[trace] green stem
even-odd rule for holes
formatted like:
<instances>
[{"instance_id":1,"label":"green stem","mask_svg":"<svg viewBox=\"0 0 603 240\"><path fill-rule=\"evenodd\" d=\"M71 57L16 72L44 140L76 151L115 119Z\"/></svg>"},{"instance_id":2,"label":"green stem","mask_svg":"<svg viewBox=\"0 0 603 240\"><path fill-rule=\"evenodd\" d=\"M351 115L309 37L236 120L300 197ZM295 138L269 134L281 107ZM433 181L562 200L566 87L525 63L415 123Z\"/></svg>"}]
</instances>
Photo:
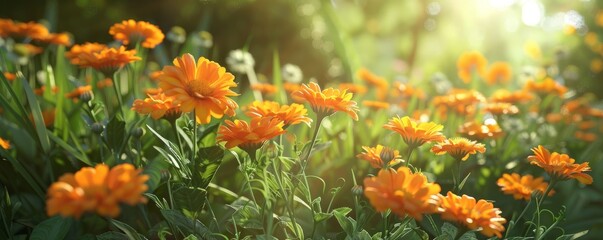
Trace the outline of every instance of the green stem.
<instances>
[{"instance_id":1,"label":"green stem","mask_svg":"<svg viewBox=\"0 0 603 240\"><path fill-rule=\"evenodd\" d=\"M176 136L176 137L180 152L182 155L184 152L184 151L180 134L179 134L178 130L175 119L174 121L170 121L171 126L173 131Z\"/></svg>"},{"instance_id":2,"label":"green stem","mask_svg":"<svg viewBox=\"0 0 603 240\"><path fill-rule=\"evenodd\" d=\"M308 150L306 155L301 163L302 164L301 169L301 173L303 177L304 183L306 189L307 195L307 201L311 207L313 219L313 227L311 236L313 239L313 236L315 232L317 222L316 221L314 215L315 217L315 210L314 205L312 202L312 198L310 189L309 185L305 171L310 156L313 148L315 144L320 128L322 122L324 118L324 116L319 116L318 118L317 116L317 121L311 142Z\"/></svg>"},{"instance_id":3,"label":"green stem","mask_svg":"<svg viewBox=\"0 0 603 240\"><path fill-rule=\"evenodd\" d=\"M116 97L118 101L118 108L123 117L125 118L125 114L123 110L123 103L121 93L118 86L117 75L118 77L119 70L113 74L112 83L113 81L113 88L116 95Z\"/></svg>"},{"instance_id":4,"label":"green stem","mask_svg":"<svg viewBox=\"0 0 603 240\"><path fill-rule=\"evenodd\" d=\"M282 183L282 179L281 175L283 172L281 169L281 165L279 164L277 169L277 163L280 162L280 159L275 159L273 162L273 169L275 173L276 180L279 187L279 190L283 196L285 200L285 207L294 227L294 232L295 234L299 239L300 235L298 232L297 225L293 211L293 196L289 202L289 200L285 190L283 187Z\"/></svg>"},{"instance_id":5,"label":"green stem","mask_svg":"<svg viewBox=\"0 0 603 240\"><path fill-rule=\"evenodd\" d=\"M381 236L383 239L387 239L387 231L389 227L388 225L390 224L388 222L389 218L389 214L390 214L389 210L384 213L381 214L383 219L384 223Z\"/></svg>"},{"instance_id":6,"label":"green stem","mask_svg":"<svg viewBox=\"0 0 603 240\"><path fill-rule=\"evenodd\" d=\"M555 178L551 178L551 182L550 183L547 187L542 197L538 202L538 206L542 206L541 205L544 200L548 195L553 188L556 183L557 182Z\"/></svg>"},{"instance_id":7,"label":"green stem","mask_svg":"<svg viewBox=\"0 0 603 240\"><path fill-rule=\"evenodd\" d=\"M407 168L410 164L410 159L414 150L415 147L411 146L409 146L408 151L407 157L405 165Z\"/></svg>"}]
</instances>

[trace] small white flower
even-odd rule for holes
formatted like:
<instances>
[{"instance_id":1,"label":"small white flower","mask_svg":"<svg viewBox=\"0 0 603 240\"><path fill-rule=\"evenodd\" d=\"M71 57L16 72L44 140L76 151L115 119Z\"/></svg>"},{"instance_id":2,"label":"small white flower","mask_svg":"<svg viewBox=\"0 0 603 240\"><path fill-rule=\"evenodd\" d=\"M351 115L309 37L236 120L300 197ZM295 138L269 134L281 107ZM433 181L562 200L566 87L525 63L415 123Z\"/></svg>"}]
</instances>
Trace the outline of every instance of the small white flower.
<instances>
[{"instance_id":1,"label":"small white flower","mask_svg":"<svg viewBox=\"0 0 603 240\"><path fill-rule=\"evenodd\" d=\"M240 49L236 49L238 50L234 50L230 51L229 55L226 60L226 61L229 66L229 70L239 73L246 73L247 71L248 70L253 68L255 64L255 61L250 53L242 50Z\"/></svg>"},{"instance_id":2,"label":"small white flower","mask_svg":"<svg viewBox=\"0 0 603 240\"><path fill-rule=\"evenodd\" d=\"M192 42L194 45L199 46L205 48L209 48L213 46L213 37L210 32L205 31L201 31L196 34L193 35Z\"/></svg>"},{"instance_id":3,"label":"small white flower","mask_svg":"<svg viewBox=\"0 0 603 240\"><path fill-rule=\"evenodd\" d=\"M185 42L186 38L186 32L183 28L178 26L174 26L168 33L167 35L167 39L175 43L181 44Z\"/></svg>"},{"instance_id":4,"label":"small white flower","mask_svg":"<svg viewBox=\"0 0 603 240\"><path fill-rule=\"evenodd\" d=\"M281 74L284 81L292 83L299 83L301 82L303 78L303 74L301 69L296 65L290 64L285 64L282 69L282 73Z\"/></svg>"},{"instance_id":5,"label":"small white flower","mask_svg":"<svg viewBox=\"0 0 603 240\"><path fill-rule=\"evenodd\" d=\"M431 79L431 83L432 83L435 89L438 94L445 94L449 92L452 88L452 85L445 75L441 73L435 73Z\"/></svg>"}]
</instances>

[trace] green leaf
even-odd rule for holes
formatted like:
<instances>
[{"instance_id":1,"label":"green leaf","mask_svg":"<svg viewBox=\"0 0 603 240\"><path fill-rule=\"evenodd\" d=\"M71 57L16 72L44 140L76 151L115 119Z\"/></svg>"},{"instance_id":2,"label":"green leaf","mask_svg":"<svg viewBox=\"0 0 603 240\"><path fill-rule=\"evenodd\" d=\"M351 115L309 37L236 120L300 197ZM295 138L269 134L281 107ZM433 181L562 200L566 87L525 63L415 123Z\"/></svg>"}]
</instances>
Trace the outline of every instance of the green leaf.
<instances>
[{"instance_id":1,"label":"green leaf","mask_svg":"<svg viewBox=\"0 0 603 240\"><path fill-rule=\"evenodd\" d=\"M191 177L192 174L189 168L184 167L185 165L185 158L182 154L178 149L178 146L173 143L165 138L157 132L154 129L147 125L147 128L158 138L164 143L167 148L168 152L155 146L155 149L159 151L162 155L168 159L170 164L179 169L179 171L187 177Z\"/></svg>"},{"instance_id":2,"label":"green leaf","mask_svg":"<svg viewBox=\"0 0 603 240\"><path fill-rule=\"evenodd\" d=\"M585 230L580 232L572 234L566 234L558 237L557 240L572 240L577 239L587 234L588 234L589 230Z\"/></svg>"},{"instance_id":3,"label":"green leaf","mask_svg":"<svg viewBox=\"0 0 603 240\"><path fill-rule=\"evenodd\" d=\"M40 144L42 147L44 153L47 153L50 149L50 142L47 133L46 128L39 104L33 91L30 86L22 75L18 74L23 84L23 88L26 94L29 105L32 112L33 117L35 124L35 129L39 139Z\"/></svg>"},{"instance_id":4,"label":"green leaf","mask_svg":"<svg viewBox=\"0 0 603 240\"><path fill-rule=\"evenodd\" d=\"M240 199L235 200L231 205L227 205L236 211L233 214L232 218L238 226L248 229L263 229L263 223L262 225L263 220L261 217L260 207L252 201L243 197L238 198Z\"/></svg>"},{"instance_id":5,"label":"green leaf","mask_svg":"<svg viewBox=\"0 0 603 240\"><path fill-rule=\"evenodd\" d=\"M36 144L31 144L35 141L31 135L21 127L11 122L4 118L0 118L0 128L11 134L13 143L19 151L29 158L33 158L36 156L37 150Z\"/></svg>"},{"instance_id":6,"label":"green leaf","mask_svg":"<svg viewBox=\"0 0 603 240\"><path fill-rule=\"evenodd\" d=\"M126 135L125 121L119 115L115 115L109 122L106 127L106 131L105 138L108 144L108 146L115 154L119 155L120 153L119 151L125 139ZM116 159L117 162L120 159Z\"/></svg>"},{"instance_id":7,"label":"green leaf","mask_svg":"<svg viewBox=\"0 0 603 240\"><path fill-rule=\"evenodd\" d=\"M48 219L35 226L30 237L30 240L34 240L57 239L66 239L66 236L73 222L71 219L58 216L56 216Z\"/></svg>"},{"instance_id":8,"label":"green leaf","mask_svg":"<svg viewBox=\"0 0 603 240\"><path fill-rule=\"evenodd\" d=\"M96 239L99 240L130 240L130 238L125 234L118 232L113 231L109 231L96 236Z\"/></svg>"},{"instance_id":9,"label":"green leaf","mask_svg":"<svg viewBox=\"0 0 603 240\"><path fill-rule=\"evenodd\" d=\"M281 104L286 104L286 100L287 100L283 86L281 74L281 68L279 54L277 49L275 48L273 52L273 83L274 85L278 91L276 92L275 101Z\"/></svg>"},{"instance_id":10,"label":"green leaf","mask_svg":"<svg viewBox=\"0 0 603 240\"><path fill-rule=\"evenodd\" d=\"M142 240L146 239L146 238L137 232L132 227L125 223L118 221L119 220L110 219L111 224L118 228L122 231L127 235L128 239L133 240Z\"/></svg>"},{"instance_id":11,"label":"green leaf","mask_svg":"<svg viewBox=\"0 0 603 240\"><path fill-rule=\"evenodd\" d=\"M356 234L355 233L356 222L352 219L348 217L346 217L346 214L340 212L334 211L333 210L333 214L336 218L342 228L347 235L348 237L352 237L353 238Z\"/></svg>"},{"instance_id":12,"label":"green leaf","mask_svg":"<svg viewBox=\"0 0 603 240\"><path fill-rule=\"evenodd\" d=\"M168 167L169 167L169 163L161 159L157 159L150 161L146 166L143 172L143 174L148 175L149 179L146 184L149 188L150 189L146 192L153 192L157 188L161 181L161 172L163 171L167 171Z\"/></svg>"},{"instance_id":13,"label":"green leaf","mask_svg":"<svg viewBox=\"0 0 603 240\"><path fill-rule=\"evenodd\" d=\"M468 178L471 174L470 172L459 184L458 189L459 191L462 190L462 189L466 182Z\"/></svg>"},{"instance_id":14,"label":"green leaf","mask_svg":"<svg viewBox=\"0 0 603 240\"><path fill-rule=\"evenodd\" d=\"M201 187L205 190L213 178L218 169L225 154L225 150L218 146L213 146L207 147L200 148L198 153L201 160L196 164L199 164L197 169L199 174L193 174L193 182L197 184L194 185Z\"/></svg>"},{"instance_id":15,"label":"green leaf","mask_svg":"<svg viewBox=\"0 0 603 240\"><path fill-rule=\"evenodd\" d=\"M88 159L87 154L78 150L74 148L68 143L64 141L60 138L51 134L49 134L50 139L62 148L71 154L76 158L89 166L93 165L91 161Z\"/></svg>"},{"instance_id":16,"label":"green leaf","mask_svg":"<svg viewBox=\"0 0 603 240\"><path fill-rule=\"evenodd\" d=\"M314 217L314 221L318 223L326 220L332 217L334 215L331 213L327 213L317 212L319 213L315 213Z\"/></svg>"},{"instance_id":17,"label":"green leaf","mask_svg":"<svg viewBox=\"0 0 603 240\"><path fill-rule=\"evenodd\" d=\"M175 206L175 208L179 209L183 209L191 212L195 212L200 211L204 203L207 192L205 189L185 186L177 188L173 190L173 194Z\"/></svg>"},{"instance_id":18,"label":"green leaf","mask_svg":"<svg viewBox=\"0 0 603 240\"><path fill-rule=\"evenodd\" d=\"M56 56L56 71L54 71L54 77L56 86L59 92L56 94L59 96L64 96L67 83L67 74L65 70L67 69L65 62L65 46L58 46ZM55 132L61 139L66 140L68 136L68 131L69 127L66 114L56 114L55 121ZM62 97L58 97L56 100L56 111L59 113L63 113L66 105L66 98ZM49 64L47 67L47 74L53 74L53 69ZM47 88L48 91L52 88Z\"/></svg>"},{"instance_id":19,"label":"green leaf","mask_svg":"<svg viewBox=\"0 0 603 240\"><path fill-rule=\"evenodd\" d=\"M185 216L181 213L175 210L163 209L161 212L165 219L169 222L175 226L179 227L181 231L182 231L186 234L193 234L198 237L202 239L214 239L213 234L204 224L199 221L195 219L190 219Z\"/></svg>"},{"instance_id":20,"label":"green leaf","mask_svg":"<svg viewBox=\"0 0 603 240\"><path fill-rule=\"evenodd\" d=\"M456 236L458 231L457 227L445 221L441 228L442 235L446 235L452 238L453 240Z\"/></svg>"}]
</instances>

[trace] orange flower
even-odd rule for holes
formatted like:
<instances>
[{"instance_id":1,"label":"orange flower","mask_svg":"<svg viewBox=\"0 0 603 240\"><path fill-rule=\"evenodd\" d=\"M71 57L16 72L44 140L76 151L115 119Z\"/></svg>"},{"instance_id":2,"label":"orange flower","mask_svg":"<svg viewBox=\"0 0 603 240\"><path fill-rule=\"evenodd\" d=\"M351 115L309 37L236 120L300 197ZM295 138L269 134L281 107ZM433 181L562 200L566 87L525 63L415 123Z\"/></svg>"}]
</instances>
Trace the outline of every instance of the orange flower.
<instances>
[{"instance_id":1,"label":"orange flower","mask_svg":"<svg viewBox=\"0 0 603 240\"><path fill-rule=\"evenodd\" d=\"M498 82L503 83L505 83L509 81L512 77L512 72L511 67L508 63L504 62L496 62L492 64L491 65L486 74L485 78L488 84L494 84Z\"/></svg>"},{"instance_id":2,"label":"orange flower","mask_svg":"<svg viewBox=\"0 0 603 240\"><path fill-rule=\"evenodd\" d=\"M12 73L8 72L3 72L4 77L9 81L15 80L16 79L16 75Z\"/></svg>"},{"instance_id":3,"label":"orange flower","mask_svg":"<svg viewBox=\"0 0 603 240\"><path fill-rule=\"evenodd\" d=\"M523 90L512 92L507 91L509 90L503 89L499 89L494 92L490 98L492 102L504 102L512 104L530 101L534 98L533 97L528 91Z\"/></svg>"},{"instance_id":4,"label":"orange flower","mask_svg":"<svg viewBox=\"0 0 603 240\"><path fill-rule=\"evenodd\" d=\"M226 142L225 147L229 149L236 146L248 152L257 150L260 147L267 141L286 132L283 129L284 123L280 120L276 118L253 118L250 123L240 120L231 121L226 119L225 124L227 125L221 125L218 131L217 141L222 142Z\"/></svg>"},{"instance_id":5,"label":"orange flower","mask_svg":"<svg viewBox=\"0 0 603 240\"><path fill-rule=\"evenodd\" d=\"M252 90L258 91L262 93L267 95L269 94L273 94L279 91L278 90L274 85L266 83L257 83L259 84L255 84L251 85Z\"/></svg>"},{"instance_id":6,"label":"orange flower","mask_svg":"<svg viewBox=\"0 0 603 240\"><path fill-rule=\"evenodd\" d=\"M15 53L20 56L27 56L25 57L33 56L39 54L43 52L43 49L34 45L30 44L25 44L17 43L19 44L14 44L14 45L13 49Z\"/></svg>"},{"instance_id":7,"label":"orange flower","mask_svg":"<svg viewBox=\"0 0 603 240\"><path fill-rule=\"evenodd\" d=\"M376 147L372 147L364 146L361 148L365 151L355 156L358 158L368 161L373 168L385 168L388 166L393 166L405 160L402 160L398 150L394 150L388 147L385 147L381 145L377 145Z\"/></svg>"},{"instance_id":8,"label":"orange flower","mask_svg":"<svg viewBox=\"0 0 603 240\"><path fill-rule=\"evenodd\" d=\"M469 156L478 153L476 152L484 153L486 149L485 148L484 144L478 143L462 137L453 138L447 139L435 145L430 150L437 155L442 155L447 153L451 155L454 159L463 161L467 160Z\"/></svg>"},{"instance_id":9,"label":"orange flower","mask_svg":"<svg viewBox=\"0 0 603 240\"><path fill-rule=\"evenodd\" d=\"M372 101L366 100L362 102L365 107L367 107L377 109L388 109L390 108L390 104L388 102L378 101Z\"/></svg>"},{"instance_id":10,"label":"orange flower","mask_svg":"<svg viewBox=\"0 0 603 240\"><path fill-rule=\"evenodd\" d=\"M15 23L10 27L8 31L9 35L17 37L21 37L35 39L42 39L46 37L49 33L47 27L39 23L33 22L29 22L25 23Z\"/></svg>"},{"instance_id":11,"label":"orange flower","mask_svg":"<svg viewBox=\"0 0 603 240\"><path fill-rule=\"evenodd\" d=\"M505 194L509 195L513 195L514 198L518 200L522 199L526 200L530 200L532 192L537 191L541 192L539 193L543 195L549 184L541 177L535 178L531 175L520 176L520 175L516 173L510 174L503 174L502 177L497 180L497 184ZM555 191L550 191L548 195L549 196L553 195Z\"/></svg>"},{"instance_id":12,"label":"orange flower","mask_svg":"<svg viewBox=\"0 0 603 240\"><path fill-rule=\"evenodd\" d=\"M341 91L337 89L329 88L322 90L318 84L312 82L307 85L303 84L301 89L293 93L292 96L296 101L308 101L315 113L320 117L325 117L339 111L345 112L355 120L358 120L357 110L358 111L357 103L351 100L353 96L352 93L347 93L345 90Z\"/></svg>"},{"instance_id":13,"label":"orange flower","mask_svg":"<svg viewBox=\"0 0 603 240\"><path fill-rule=\"evenodd\" d=\"M137 98L133 103L132 110L133 110L140 114L150 114L153 119L159 119L163 117L169 120L178 118L181 114L179 106L180 105L174 104L174 99L165 95L164 93L159 93L155 94L148 94L148 97L143 100Z\"/></svg>"},{"instance_id":14,"label":"orange flower","mask_svg":"<svg viewBox=\"0 0 603 240\"><path fill-rule=\"evenodd\" d=\"M597 141L597 136L595 133L584 131L577 131L574 133L574 137L577 139L587 142L594 142L596 139Z\"/></svg>"},{"instance_id":15,"label":"orange flower","mask_svg":"<svg viewBox=\"0 0 603 240\"><path fill-rule=\"evenodd\" d=\"M253 118L268 118L273 117L278 119L284 122L283 130L289 126L297 124L304 123L309 126L312 121L307 115L307 109L305 109L303 105L294 103L290 105L280 105L279 103L271 101L266 101L260 102L255 100L251 105L246 112L246 115Z\"/></svg>"},{"instance_id":16,"label":"orange flower","mask_svg":"<svg viewBox=\"0 0 603 240\"><path fill-rule=\"evenodd\" d=\"M82 54L91 54L98 53L103 50L108 48L107 45L98 43L86 43L82 44L77 44L72 47L69 51L65 53L65 56L69 59L72 64L79 65L80 63L79 55Z\"/></svg>"},{"instance_id":17,"label":"orange flower","mask_svg":"<svg viewBox=\"0 0 603 240\"><path fill-rule=\"evenodd\" d=\"M196 118L196 123L205 124L209 123L212 117L217 119L221 118L225 115L234 116L238 104L229 97L239 95L229 89L238 86L234 81L234 76L217 63L202 57L196 62L192 55L185 53L182 57L174 59L173 66L165 66L162 71L164 73L159 76L159 87L163 89L166 95L175 98L174 104L180 104L181 112L190 112L195 110Z\"/></svg>"},{"instance_id":18,"label":"orange flower","mask_svg":"<svg viewBox=\"0 0 603 240\"><path fill-rule=\"evenodd\" d=\"M6 150L8 150L10 147L10 143L9 141L2 138L0 138L0 147Z\"/></svg>"},{"instance_id":19,"label":"orange flower","mask_svg":"<svg viewBox=\"0 0 603 240\"><path fill-rule=\"evenodd\" d=\"M393 82L394 87L392 93L393 97L401 96L407 98L409 98L415 96L419 99L425 99L426 96L422 89L416 88L408 84L404 84L398 81Z\"/></svg>"},{"instance_id":20,"label":"orange flower","mask_svg":"<svg viewBox=\"0 0 603 240\"><path fill-rule=\"evenodd\" d=\"M566 93L568 90L567 88L559 83L558 83L549 77L546 78L540 82L536 82L532 80L528 80L525 85L523 89L537 93L546 94L555 94L560 96Z\"/></svg>"},{"instance_id":21,"label":"orange flower","mask_svg":"<svg viewBox=\"0 0 603 240\"><path fill-rule=\"evenodd\" d=\"M60 33L54 34L56 33L50 33L44 37L37 40L43 43L50 44L68 46L72 45L70 37L68 33Z\"/></svg>"},{"instance_id":22,"label":"orange flower","mask_svg":"<svg viewBox=\"0 0 603 240\"><path fill-rule=\"evenodd\" d=\"M484 110L494 115L511 115L516 114L520 111L519 110L516 106L509 103L501 102L496 102L492 103L488 103L485 107Z\"/></svg>"},{"instance_id":23,"label":"orange flower","mask_svg":"<svg viewBox=\"0 0 603 240\"><path fill-rule=\"evenodd\" d=\"M479 140L490 138L497 138L503 134L502 130L498 124L494 121L486 121L483 125L473 121L464 124L459 128L458 132L470 139Z\"/></svg>"},{"instance_id":24,"label":"orange flower","mask_svg":"<svg viewBox=\"0 0 603 240\"><path fill-rule=\"evenodd\" d=\"M48 190L48 198L46 202L47 214L51 216L58 214L65 217L72 217L79 218L84 212L95 212L102 216L113 217L117 217L120 213L120 208L119 204L135 205L139 203L145 203L146 199L142 195L149 187L145 184L149 177L142 174L140 169L137 170L133 165L127 163L116 166L109 170L108 166L100 164L93 168L89 167L82 168L74 174L68 173L60 177L59 180L51 185Z\"/></svg>"},{"instance_id":25,"label":"orange flower","mask_svg":"<svg viewBox=\"0 0 603 240\"><path fill-rule=\"evenodd\" d=\"M347 90L347 92L358 94L363 94L367 92L367 88L365 86L357 84L349 83L341 83L338 85L338 89L339 89L342 91Z\"/></svg>"},{"instance_id":26,"label":"orange flower","mask_svg":"<svg viewBox=\"0 0 603 240\"><path fill-rule=\"evenodd\" d=\"M14 28L14 24L16 24L10 19L6 19L0 18L0 37L6 37L10 35Z\"/></svg>"},{"instance_id":27,"label":"orange flower","mask_svg":"<svg viewBox=\"0 0 603 240\"><path fill-rule=\"evenodd\" d=\"M487 63L487 61L482 54L476 51L471 52L467 52L462 54L459 58L457 62L458 75L464 83L469 83L472 79L472 75L475 71L479 76L484 76L485 70Z\"/></svg>"},{"instance_id":28,"label":"orange flower","mask_svg":"<svg viewBox=\"0 0 603 240\"><path fill-rule=\"evenodd\" d=\"M448 111L448 109L452 109L458 113L462 115L470 115L474 113L475 109L475 104L486 101L483 95L477 91L473 90L457 89L453 89L449 94L442 96L438 96L433 99L433 103L444 112Z\"/></svg>"},{"instance_id":29,"label":"orange flower","mask_svg":"<svg viewBox=\"0 0 603 240\"><path fill-rule=\"evenodd\" d=\"M426 177L421 173L412 173L410 169L406 167L401 167L396 170L390 169L381 169L375 177L369 177L364 179L365 188L364 193L373 207L379 212L384 212L388 209L400 216L408 215L419 221L422 220L422 215L436 212L438 203L437 196L441 189L439 185L435 183L429 183Z\"/></svg>"},{"instance_id":30,"label":"orange flower","mask_svg":"<svg viewBox=\"0 0 603 240\"><path fill-rule=\"evenodd\" d=\"M384 128L394 131L401 135L403 139L410 148L415 148L420 146L426 143L431 141L438 142L445 140L445 136L440 132L443 128L442 125L431 122L424 122L418 123L411 119L407 116L403 117L404 118L396 117L392 118L388 123L384 125Z\"/></svg>"},{"instance_id":31,"label":"orange flower","mask_svg":"<svg viewBox=\"0 0 603 240\"><path fill-rule=\"evenodd\" d=\"M371 85L375 86L377 89L377 98L380 100L386 99L385 98L389 88L389 82L382 77L381 77L371 72L367 69L366 68L362 68L357 71L357 73L358 77L362 80Z\"/></svg>"},{"instance_id":32,"label":"orange flower","mask_svg":"<svg viewBox=\"0 0 603 240\"><path fill-rule=\"evenodd\" d=\"M286 82L284 83L283 84L283 88L290 94L297 91L301 89L301 85L299 84Z\"/></svg>"},{"instance_id":33,"label":"orange flower","mask_svg":"<svg viewBox=\"0 0 603 240\"><path fill-rule=\"evenodd\" d=\"M498 208L494 208L493 204L485 200L481 199L477 201L472 197L466 195L458 196L451 192L447 192L447 196L439 195L441 205L438 209L441 214L442 219L460 223L472 230L479 229L482 234L488 237L491 237L495 235L499 238L502 238L502 233L505 229L503 225L507 221L500 216L501 212Z\"/></svg>"},{"instance_id":34,"label":"orange flower","mask_svg":"<svg viewBox=\"0 0 603 240\"><path fill-rule=\"evenodd\" d=\"M113 84L113 82L111 78L105 78L105 79L97 81L96 85L98 89L102 89L107 87L111 87Z\"/></svg>"},{"instance_id":35,"label":"orange flower","mask_svg":"<svg viewBox=\"0 0 603 240\"><path fill-rule=\"evenodd\" d=\"M156 71L154 71L150 73L149 72L149 77L150 79L155 81L159 81L159 76L160 76L164 73L160 70Z\"/></svg>"},{"instance_id":36,"label":"orange flower","mask_svg":"<svg viewBox=\"0 0 603 240\"><path fill-rule=\"evenodd\" d=\"M83 52L77 56L78 59L75 64L79 65L81 67L91 67L96 69L104 73L108 77L125 65L131 62L141 60L141 58L136 56L136 50L126 50L124 46L117 48L107 48L103 49L98 52L91 52L93 53Z\"/></svg>"},{"instance_id":37,"label":"orange flower","mask_svg":"<svg viewBox=\"0 0 603 240\"><path fill-rule=\"evenodd\" d=\"M145 94L150 95L156 95L164 92L163 91L161 88L148 88L144 90Z\"/></svg>"},{"instance_id":38,"label":"orange flower","mask_svg":"<svg viewBox=\"0 0 603 240\"><path fill-rule=\"evenodd\" d=\"M590 184L594 181L591 176L585 173L591 170L588 162L576 164L574 159L565 154L560 154L556 152L550 153L547 149L540 145L537 147L532 149L535 155L528 156L528 159L532 165L536 165L544 169L550 175L561 180L575 179L584 184Z\"/></svg>"},{"instance_id":39,"label":"orange flower","mask_svg":"<svg viewBox=\"0 0 603 240\"><path fill-rule=\"evenodd\" d=\"M44 124L46 127L50 127L54 124L55 118L55 110L57 110L53 108L51 109L43 110L41 113L44 123ZM35 124L35 122L32 114L29 114L29 118L31 122Z\"/></svg>"},{"instance_id":40,"label":"orange flower","mask_svg":"<svg viewBox=\"0 0 603 240\"><path fill-rule=\"evenodd\" d=\"M71 99L75 102L77 102L82 95L87 95L92 96L92 87L89 85L84 85L86 86L82 86L78 87L71 92L65 94L65 97Z\"/></svg>"},{"instance_id":41,"label":"orange flower","mask_svg":"<svg viewBox=\"0 0 603 240\"><path fill-rule=\"evenodd\" d=\"M146 48L153 48L164 40L164 35L158 27L148 22L142 21L135 21L131 19L129 20L125 20L120 23L117 23L110 27L109 33L113 36L115 40L121 41L124 45L128 45L132 42L135 43L141 41L142 46Z\"/></svg>"},{"instance_id":42,"label":"orange flower","mask_svg":"<svg viewBox=\"0 0 603 240\"><path fill-rule=\"evenodd\" d=\"M46 90L46 86L44 85L38 88L34 89L34 94L41 96L43 95ZM59 89L57 88L59 87L53 86L51 90L52 93L57 93Z\"/></svg>"}]
</instances>

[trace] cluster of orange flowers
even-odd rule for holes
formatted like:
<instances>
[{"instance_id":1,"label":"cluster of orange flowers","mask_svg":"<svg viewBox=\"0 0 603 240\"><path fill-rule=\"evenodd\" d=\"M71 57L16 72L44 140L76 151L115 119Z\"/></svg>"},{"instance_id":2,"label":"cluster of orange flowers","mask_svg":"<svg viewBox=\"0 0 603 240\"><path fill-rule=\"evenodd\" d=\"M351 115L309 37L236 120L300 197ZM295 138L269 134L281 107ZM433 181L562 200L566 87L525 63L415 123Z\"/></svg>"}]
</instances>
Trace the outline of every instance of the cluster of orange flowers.
<instances>
[{"instance_id":1,"label":"cluster of orange flowers","mask_svg":"<svg viewBox=\"0 0 603 240\"><path fill-rule=\"evenodd\" d=\"M462 224L471 229L480 229L479 231L486 236L491 237L495 235L500 238L505 228L503 225L507 221L500 216L501 212L498 208L494 208L493 204L485 200L481 199L477 201L473 198L465 195L458 196L449 191L446 196L440 195L441 187L435 183L429 183L424 175L420 173L412 173L410 169L406 167L401 167L396 170L390 169L381 169L375 177L369 177L364 180L365 189L364 193L376 210L380 212L384 212L389 209L393 212L400 216L408 215L419 221L422 220L423 214L440 213L443 219L448 220Z\"/></svg>"},{"instance_id":2,"label":"cluster of orange flowers","mask_svg":"<svg viewBox=\"0 0 603 240\"><path fill-rule=\"evenodd\" d=\"M130 164L121 164L109 169L108 165L100 164L95 167L84 167L74 174L68 173L60 177L59 180L51 185L48 190L48 198L46 204L47 215L52 216L58 214L67 217L71 217L80 218L83 213L90 212L94 212L103 216L116 217L121 213L120 204L134 205L146 202L146 198L142 195L149 187L145 184L149 178L147 175L141 174L141 170L136 168Z\"/></svg>"},{"instance_id":3,"label":"cluster of orange flowers","mask_svg":"<svg viewBox=\"0 0 603 240\"><path fill-rule=\"evenodd\" d=\"M591 98L583 96L566 102L561 106L560 111L547 114L545 119L550 123L557 123L562 122L566 124L571 124L576 123L577 130L574 134L575 138L588 142L594 142L597 138L597 133L603 132L603 128L598 127L597 122L603 119L603 109L595 108L590 105Z\"/></svg>"},{"instance_id":4,"label":"cluster of orange flowers","mask_svg":"<svg viewBox=\"0 0 603 240\"><path fill-rule=\"evenodd\" d=\"M474 78L481 77L489 84L492 85L496 83L506 83L510 81L512 77L512 70L510 65L505 62L496 62L492 64L487 68L488 61L482 54L476 51L463 53L457 61L458 77L465 83L470 83Z\"/></svg>"},{"instance_id":5,"label":"cluster of orange flowers","mask_svg":"<svg viewBox=\"0 0 603 240\"><path fill-rule=\"evenodd\" d=\"M4 19L0 18L0 37L5 38L26 38L31 39L42 44L46 44L63 45L67 46L71 45L71 40L68 33L51 33L45 25L39 23L33 22L15 22L10 19Z\"/></svg>"}]
</instances>

